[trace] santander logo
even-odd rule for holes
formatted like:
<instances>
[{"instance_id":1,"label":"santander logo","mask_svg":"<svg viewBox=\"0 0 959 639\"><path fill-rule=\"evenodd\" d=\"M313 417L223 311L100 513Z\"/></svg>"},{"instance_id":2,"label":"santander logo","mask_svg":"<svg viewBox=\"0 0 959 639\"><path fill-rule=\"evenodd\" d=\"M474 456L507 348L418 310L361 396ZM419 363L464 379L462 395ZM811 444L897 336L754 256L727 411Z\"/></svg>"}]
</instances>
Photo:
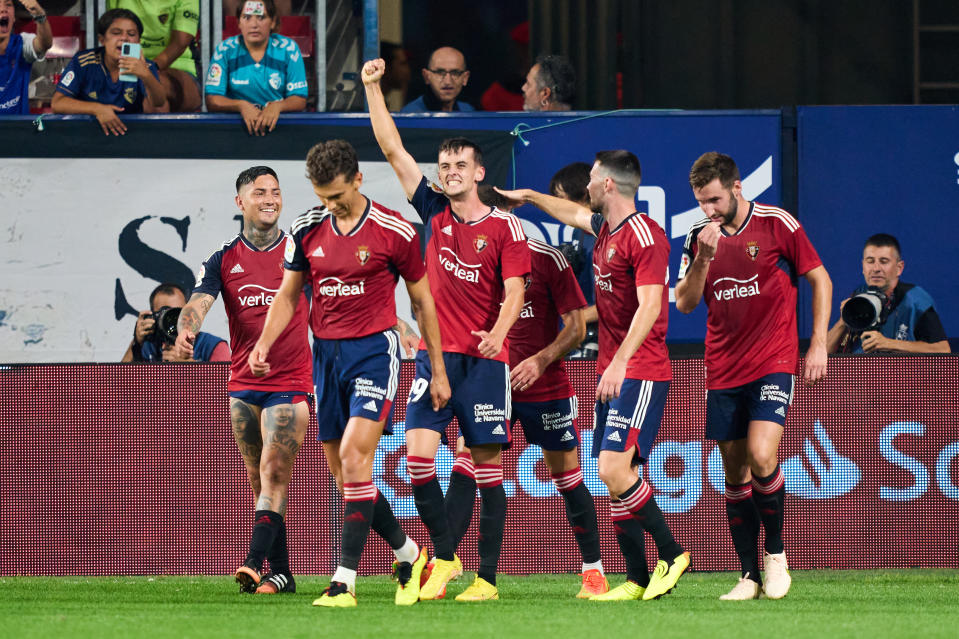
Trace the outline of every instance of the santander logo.
<instances>
[{"instance_id":1,"label":"santander logo","mask_svg":"<svg viewBox=\"0 0 959 639\"><path fill-rule=\"evenodd\" d=\"M716 300L723 300L742 299L760 295L758 274L746 280L742 280L730 277L720 278L713 283L713 293ZM731 282L731 285L719 286L724 282Z\"/></svg>"},{"instance_id":2,"label":"santander logo","mask_svg":"<svg viewBox=\"0 0 959 639\"><path fill-rule=\"evenodd\" d=\"M248 284L238 288L238 299L241 305L245 307L264 306L269 306L272 302L278 289L270 289L254 284ZM244 289L253 289L244 294Z\"/></svg>"}]
</instances>

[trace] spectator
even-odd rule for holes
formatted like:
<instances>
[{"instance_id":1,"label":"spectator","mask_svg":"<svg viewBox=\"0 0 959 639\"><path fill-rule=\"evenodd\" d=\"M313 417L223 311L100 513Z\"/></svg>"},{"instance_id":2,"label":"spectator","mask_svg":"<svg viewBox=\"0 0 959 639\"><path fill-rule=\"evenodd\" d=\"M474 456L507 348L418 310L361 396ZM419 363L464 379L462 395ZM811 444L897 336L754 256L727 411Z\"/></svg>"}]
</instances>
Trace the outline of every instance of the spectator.
<instances>
[{"instance_id":1,"label":"spectator","mask_svg":"<svg viewBox=\"0 0 959 639\"><path fill-rule=\"evenodd\" d=\"M12 34L14 19L14 7L13 0L0 0L0 114L29 114L28 92L32 63L44 59L45 54L52 44L52 32L44 10L35 0L20 0L37 24L37 34Z\"/></svg>"},{"instance_id":2,"label":"spectator","mask_svg":"<svg viewBox=\"0 0 959 639\"><path fill-rule=\"evenodd\" d=\"M593 258L593 249L596 237L575 226L571 242L562 244L559 248L570 263L588 305L584 310L584 317L586 324L586 335L578 347L566 356L572 359L596 359L598 352L598 318L595 301ZM582 162L575 162L562 168L552 177L549 187L550 195L574 202L587 209L590 208L587 188L590 178L590 165Z\"/></svg>"},{"instance_id":3,"label":"spectator","mask_svg":"<svg viewBox=\"0 0 959 639\"><path fill-rule=\"evenodd\" d=\"M426 93L402 108L402 112L460 111L465 112L475 111L472 106L456 99L467 84L470 75L463 54L457 49L450 47L441 47L431 54L427 68L422 69L423 78L428 87Z\"/></svg>"},{"instance_id":4,"label":"spectator","mask_svg":"<svg viewBox=\"0 0 959 639\"><path fill-rule=\"evenodd\" d=\"M892 235L881 233L867 239L863 253L862 264L865 283L853 292L853 296L872 290L881 292L886 300L878 316L878 325L859 333L851 330L841 317L828 333L827 346L829 352L868 353L879 351L910 353L950 353L951 349L932 297L920 287L899 280L905 266L898 240Z\"/></svg>"},{"instance_id":5,"label":"spectator","mask_svg":"<svg viewBox=\"0 0 959 639\"><path fill-rule=\"evenodd\" d=\"M197 34L199 19L199 0L106 0L107 9L121 8L130 10L140 18L144 28L141 38L144 56L156 64L171 112L191 112L199 110L202 102L200 85L197 76L197 64L192 55L191 46Z\"/></svg>"},{"instance_id":6,"label":"spectator","mask_svg":"<svg viewBox=\"0 0 959 639\"><path fill-rule=\"evenodd\" d=\"M123 43L139 43L143 25L134 13L125 9L114 9L106 12L97 20L96 30L101 47L79 51L67 66L56 89L51 105L54 113L91 115L95 117L106 135L124 135L127 129L118 116L121 111L125 114L165 111L167 106L164 90L160 82L156 65L144 59L142 53L139 58L120 56ZM137 77L135 81L121 79L121 73Z\"/></svg>"},{"instance_id":7,"label":"spectator","mask_svg":"<svg viewBox=\"0 0 959 639\"><path fill-rule=\"evenodd\" d=\"M217 46L206 80L206 104L209 111L239 112L250 135L263 135L274 130L281 112L305 111L308 92L304 61L298 45L291 39L273 33L278 23L274 0L247 0L238 10L239 35L228 38Z\"/></svg>"},{"instance_id":8,"label":"spectator","mask_svg":"<svg viewBox=\"0 0 959 639\"><path fill-rule=\"evenodd\" d=\"M540 55L530 69L522 89L524 97L524 111L567 111L571 109L571 103L575 93L575 73L571 64L566 58L556 55Z\"/></svg>"},{"instance_id":9,"label":"spectator","mask_svg":"<svg viewBox=\"0 0 959 639\"><path fill-rule=\"evenodd\" d=\"M120 362L199 361L231 361L231 352L226 340L204 332L198 332L193 347L193 359L179 355L174 346L177 335L176 326L176 317L171 319L173 330L169 340L165 340L157 333L155 317L162 308L181 309L186 303L186 293L179 285L171 283L162 283L150 293L150 311L142 311L139 315L135 326L134 337Z\"/></svg>"},{"instance_id":10,"label":"spectator","mask_svg":"<svg viewBox=\"0 0 959 639\"><path fill-rule=\"evenodd\" d=\"M390 111L400 111L406 102L408 89L411 78L411 69L406 51L401 45L381 40L380 45L381 55L387 64L385 73L381 83L387 103Z\"/></svg>"}]
</instances>

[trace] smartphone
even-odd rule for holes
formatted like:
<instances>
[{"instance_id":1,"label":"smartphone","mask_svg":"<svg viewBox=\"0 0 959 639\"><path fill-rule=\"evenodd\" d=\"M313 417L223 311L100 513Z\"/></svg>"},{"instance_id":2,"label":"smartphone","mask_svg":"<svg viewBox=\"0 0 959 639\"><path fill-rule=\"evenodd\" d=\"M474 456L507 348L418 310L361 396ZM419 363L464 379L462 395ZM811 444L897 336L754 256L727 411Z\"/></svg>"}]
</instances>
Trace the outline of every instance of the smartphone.
<instances>
[{"instance_id":1,"label":"smartphone","mask_svg":"<svg viewBox=\"0 0 959 639\"><path fill-rule=\"evenodd\" d=\"M121 46L121 57L130 57L139 59L141 56L141 45L138 43L123 43ZM122 73L118 76L120 81L130 82L134 82L138 81L137 76L127 73Z\"/></svg>"}]
</instances>

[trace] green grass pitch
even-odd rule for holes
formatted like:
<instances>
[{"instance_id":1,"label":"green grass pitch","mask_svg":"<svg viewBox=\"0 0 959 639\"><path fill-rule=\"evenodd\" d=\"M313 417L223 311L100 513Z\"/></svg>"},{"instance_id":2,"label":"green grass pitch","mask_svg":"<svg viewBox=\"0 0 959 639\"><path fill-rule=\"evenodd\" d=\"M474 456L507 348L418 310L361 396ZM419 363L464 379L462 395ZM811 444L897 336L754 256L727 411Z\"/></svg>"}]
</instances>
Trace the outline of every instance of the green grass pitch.
<instances>
[{"instance_id":1,"label":"green grass pitch","mask_svg":"<svg viewBox=\"0 0 959 639\"><path fill-rule=\"evenodd\" d=\"M731 573L690 573L683 577L674 592L658 601L601 603L575 600L580 578L574 575L499 576L500 601L468 604L451 600L466 587L470 573L450 585L447 599L398 609L392 602L395 586L385 577L359 578L358 608L329 610L310 606L328 582L328 578L302 576L297 579L298 592L294 595L262 596L239 594L231 577L0 577L0 627L5 637L39 637L61 639L73 637L191 637L260 638L329 637L390 639L402 637L574 639L756 637L865 637L872 639L891 637L959 637L959 570L921 570L870 571L794 571L792 593L781 601L720 602L717 597L731 587L738 576ZM611 585L621 583L622 575L612 575Z\"/></svg>"}]
</instances>

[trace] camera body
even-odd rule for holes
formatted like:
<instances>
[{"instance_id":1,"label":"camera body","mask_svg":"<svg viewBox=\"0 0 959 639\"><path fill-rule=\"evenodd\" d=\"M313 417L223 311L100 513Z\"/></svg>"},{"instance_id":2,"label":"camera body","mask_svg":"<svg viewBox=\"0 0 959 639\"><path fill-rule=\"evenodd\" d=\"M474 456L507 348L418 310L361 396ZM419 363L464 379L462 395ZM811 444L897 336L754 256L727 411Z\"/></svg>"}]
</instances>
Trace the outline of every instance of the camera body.
<instances>
[{"instance_id":1,"label":"camera body","mask_svg":"<svg viewBox=\"0 0 959 639\"><path fill-rule=\"evenodd\" d=\"M153 330L149 338L159 352L164 344L173 345L176 341L178 333L177 328L178 319L182 308L164 306L151 314L150 316L155 322Z\"/></svg>"},{"instance_id":2,"label":"camera body","mask_svg":"<svg viewBox=\"0 0 959 639\"><path fill-rule=\"evenodd\" d=\"M885 321L889 311L886 305L888 298L881 290L875 287L870 287L869 289L850 298L843 307L841 313L842 320L850 330L855 333L878 329Z\"/></svg>"}]
</instances>

